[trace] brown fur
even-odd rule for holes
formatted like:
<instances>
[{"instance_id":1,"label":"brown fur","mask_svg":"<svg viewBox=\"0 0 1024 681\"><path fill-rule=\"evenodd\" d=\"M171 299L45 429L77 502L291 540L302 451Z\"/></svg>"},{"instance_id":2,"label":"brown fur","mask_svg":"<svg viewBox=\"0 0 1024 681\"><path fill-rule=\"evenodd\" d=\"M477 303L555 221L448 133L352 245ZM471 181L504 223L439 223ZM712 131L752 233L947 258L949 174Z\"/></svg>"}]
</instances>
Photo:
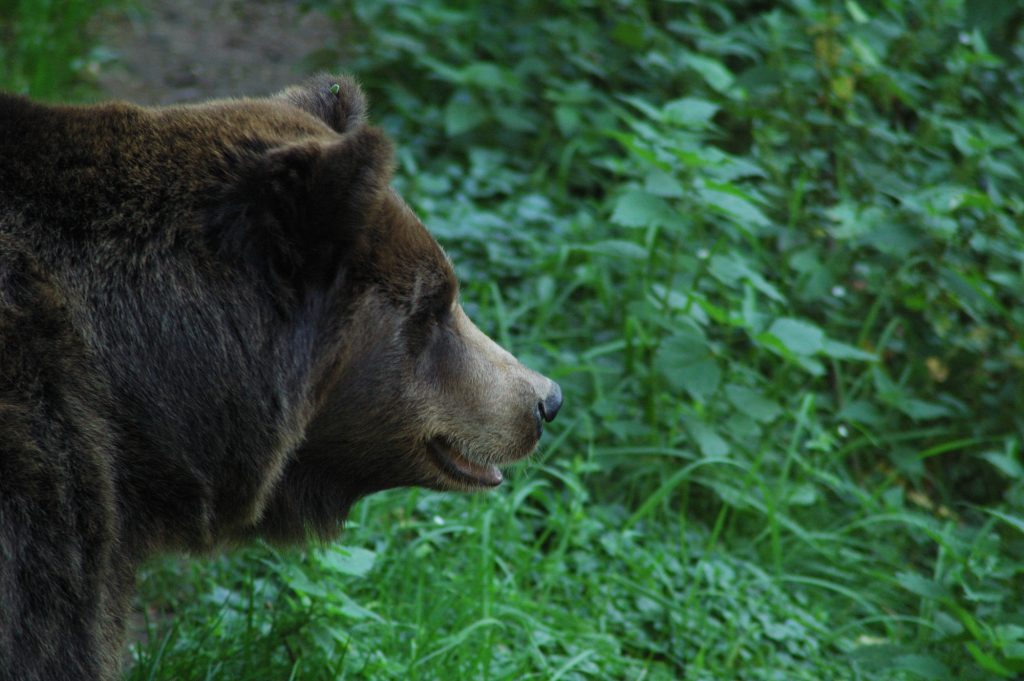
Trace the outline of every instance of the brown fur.
<instances>
[{"instance_id":1,"label":"brown fur","mask_svg":"<svg viewBox=\"0 0 1024 681\"><path fill-rule=\"evenodd\" d=\"M492 464L505 464L527 455L562 401L556 384L522 366L476 329L460 309L451 263L389 184L391 143L365 122L366 102L352 79L323 76L271 98L154 109L121 104L54 108L0 93L0 680L109 679L117 675L125 618L137 564L157 550L204 551L258 535L282 542L333 536L354 500L373 491L405 485L474 490L501 481Z\"/></svg>"}]
</instances>

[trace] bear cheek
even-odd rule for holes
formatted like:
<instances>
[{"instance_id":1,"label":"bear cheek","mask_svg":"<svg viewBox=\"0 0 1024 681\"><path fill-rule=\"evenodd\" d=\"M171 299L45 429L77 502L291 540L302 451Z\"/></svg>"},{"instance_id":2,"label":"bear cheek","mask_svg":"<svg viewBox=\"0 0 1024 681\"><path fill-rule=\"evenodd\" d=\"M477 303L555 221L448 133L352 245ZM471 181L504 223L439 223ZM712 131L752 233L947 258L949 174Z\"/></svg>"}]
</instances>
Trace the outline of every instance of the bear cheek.
<instances>
[{"instance_id":1,"label":"bear cheek","mask_svg":"<svg viewBox=\"0 0 1024 681\"><path fill-rule=\"evenodd\" d=\"M451 435L463 442L478 459L498 463L508 463L524 457L532 451L540 437L540 421L537 410L538 395L547 380L527 368L477 328L457 305L453 313L449 349L435 360L444 366L442 386L445 394L439 402L445 406L443 418Z\"/></svg>"},{"instance_id":2,"label":"bear cheek","mask_svg":"<svg viewBox=\"0 0 1024 681\"><path fill-rule=\"evenodd\" d=\"M408 362L399 330L400 322L388 307L369 297L353 314L347 325L358 332L347 336L332 381L313 424L313 433L358 450L373 450L375 458L393 459L406 457L417 441L422 438L423 426L417 417L418 401L408 376Z\"/></svg>"}]
</instances>

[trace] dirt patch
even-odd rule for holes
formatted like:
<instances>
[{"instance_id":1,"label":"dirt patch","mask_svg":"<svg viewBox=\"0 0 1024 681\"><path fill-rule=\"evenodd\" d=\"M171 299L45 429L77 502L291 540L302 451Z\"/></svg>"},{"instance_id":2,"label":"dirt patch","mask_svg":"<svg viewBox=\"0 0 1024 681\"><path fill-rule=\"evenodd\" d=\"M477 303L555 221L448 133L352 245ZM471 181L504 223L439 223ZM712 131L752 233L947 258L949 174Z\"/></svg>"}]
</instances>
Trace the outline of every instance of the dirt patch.
<instances>
[{"instance_id":1,"label":"dirt patch","mask_svg":"<svg viewBox=\"0 0 1024 681\"><path fill-rule=\"evenodd\" d=\"M164 104L218 97L268 94L300 81L323 66L310 58L310 54L337 54L342 32L340 26L321 13L299 9L298 3L263 0L192 0L170 3L157 0L140 0L131 10L104 13L95 21L94 36L113 56L99 66L95 75L104 98L128 100L142 104Z\"/></svg>"}]
</instances>

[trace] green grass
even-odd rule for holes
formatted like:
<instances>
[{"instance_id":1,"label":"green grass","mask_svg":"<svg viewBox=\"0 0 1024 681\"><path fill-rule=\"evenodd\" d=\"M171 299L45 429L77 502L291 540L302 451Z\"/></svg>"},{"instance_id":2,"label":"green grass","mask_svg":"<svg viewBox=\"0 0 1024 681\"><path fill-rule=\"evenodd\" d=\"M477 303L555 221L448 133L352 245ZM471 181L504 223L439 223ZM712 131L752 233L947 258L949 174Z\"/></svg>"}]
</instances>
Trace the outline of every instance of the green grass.
<instances>
[{"instance_id":1,"label":"green grass","mask_svg":"<svg viewBox=\"0 0 1024 681\"><path fill-rule=\"evenodd\" d=\"M319 0L314 8L340 16L358 40L336 55L318 51L326 66L358 73L372 96L374 116L397 138L400 188L455 259L468 312L487 332L563 385L567 403L536 456L494 494L466 497L400 489L359 503L339 546L280 552L260 545L210 560L168 560L151 564L140 585L151 627L126 678L141 679L1015 679L1024 673L1024 306L1024 52L1024 12L1014 4L933 0L494 3L378 0L357 5Z\"/></svg>"},{"instance_id":2,"label":"green grass","mask_svg":"<svg viewBox=\"0 0 1024 681\"><path fill-rule=\"evenodd\" d=\"M90 19L105 6L115 5L120 0L0 0L0 88L48 100L65 101L87 97L93 92L82 82L93 60L104 55L95 51L89 41L86 27Z\"/></svg>"},{"instance_id":3,"label":"green grass","mask_svg":"<svg viewBox=\"0 0 1024 681\"><path fill-rule=\"evenodd\" d=\"M823 607L793 594L754 562L706 547L713 541L705 529L686 529L678 522L660 529L674 536L653 537L642 529L610 532L626 521L626 509L601 506L590 509L582 489L575 498L556 492L553 485L537 479L512 493L461 501L412 491L366 502L346 538L350 545L372 549L378 556L377 566L361 579L331 571L318 551L280 556L262 548L207 566L203 578L217 584L207 604L186 606L187 611L203 613L187 636L178 628L145 655L161 656L157 678L300 678L448 679L453 678L681 678L685 668L691 678L721 678L722 669L744 678L844 678L845 662L833 659L829 615ZM133 671L133 678L150 678L154 660L143 656Z\"/></svg>"}]
</instances>

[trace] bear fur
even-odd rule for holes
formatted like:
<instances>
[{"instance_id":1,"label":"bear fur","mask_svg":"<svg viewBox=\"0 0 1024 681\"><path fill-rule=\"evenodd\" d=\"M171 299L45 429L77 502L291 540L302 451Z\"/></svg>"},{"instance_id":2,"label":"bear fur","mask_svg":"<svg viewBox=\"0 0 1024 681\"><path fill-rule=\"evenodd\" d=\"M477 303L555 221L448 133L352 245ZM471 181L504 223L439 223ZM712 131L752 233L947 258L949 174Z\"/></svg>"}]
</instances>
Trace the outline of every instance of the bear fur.
<instances>
[{"instance_id":1,"label":"bear fur","mask_svg":"<svg viewBox=\"0 0 1024 681\"><path fill-rule=\"evenodd\" d=\"M334 536L353 502L366 494L400 485L473 491L501 484L500 466L527 456L562 402L557 384L527 369L477 329L463 313L451 264L432 237L390 186L392 147L385 134L367 124L365 98L351 78L322 76L270 98L214 101L196 105L146 109L123 103L55 107L0 93L0 681L112 679L119 675L125 626L139 562L159 551L204 552L259 536L279 543Z\"/></svg>"}]
</instances>

